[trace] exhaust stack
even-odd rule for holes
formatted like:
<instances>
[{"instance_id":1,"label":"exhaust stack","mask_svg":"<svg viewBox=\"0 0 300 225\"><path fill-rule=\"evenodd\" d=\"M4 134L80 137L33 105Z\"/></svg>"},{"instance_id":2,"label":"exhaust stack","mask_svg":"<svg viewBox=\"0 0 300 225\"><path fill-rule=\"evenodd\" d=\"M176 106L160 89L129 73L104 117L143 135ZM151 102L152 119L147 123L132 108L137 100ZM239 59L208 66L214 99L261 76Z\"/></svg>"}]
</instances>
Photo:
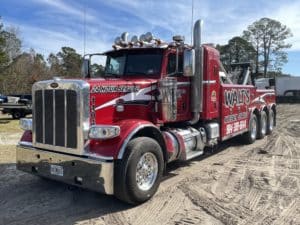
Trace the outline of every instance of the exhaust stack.
<instances>
[{"instance_id":1,"label":"exhaust stack","mask_svg":"<svg viewBox=\"0 0 300 225\"><path fill-rule=\"evenodd\" d=\"M193 116L193 119L189 122L192 124L199 122L200 112L202 112L203 92L203 88L202 84L203 78L203 54L201 44L201 32L202 28L203 20L197 20L194 26L193 35L193 46L195 50L195 75L192 79L192 83L191 104Z\"/></svg>"}]
</instances>

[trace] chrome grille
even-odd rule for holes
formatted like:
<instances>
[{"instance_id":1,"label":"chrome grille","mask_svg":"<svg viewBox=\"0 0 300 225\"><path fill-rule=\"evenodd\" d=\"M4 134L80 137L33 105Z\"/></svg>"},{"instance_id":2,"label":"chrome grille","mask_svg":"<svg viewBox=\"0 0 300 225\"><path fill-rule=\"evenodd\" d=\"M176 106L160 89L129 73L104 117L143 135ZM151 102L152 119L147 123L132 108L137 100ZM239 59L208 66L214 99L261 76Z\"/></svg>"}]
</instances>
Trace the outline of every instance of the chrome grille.
<instances>
[{"instance_id":1,"label":"chrome grille","mask_svg":"<svg viewBox=\"0 0 300 225\"><path fill-rule=\"evenodd\" d=\"M89 124L89 86L85 81L71 80L61 80L58 82L58 88L51 88L50 84L55 81L44 81L36 83L33 88L33 140L36 147L57 151L67 152L74 154L82 154L84 149L84 142L87 137L87 135Z\"/></svg>"},{"instance_id":2,"label":"chrome grille","mask_svg":"<svg viewBox=\"0 0 300 225\"><path fill-rule=\"evenodd\" d=\"M36 126L36 142L45 144L64 147L69 148L77 148L77 134L76 130L77 126L77 113L74 112L77 110L77 95L76 91L72 90L39 90L35 92L35 110L37 113L35 114Z\"/></svg>"}]
</instances>

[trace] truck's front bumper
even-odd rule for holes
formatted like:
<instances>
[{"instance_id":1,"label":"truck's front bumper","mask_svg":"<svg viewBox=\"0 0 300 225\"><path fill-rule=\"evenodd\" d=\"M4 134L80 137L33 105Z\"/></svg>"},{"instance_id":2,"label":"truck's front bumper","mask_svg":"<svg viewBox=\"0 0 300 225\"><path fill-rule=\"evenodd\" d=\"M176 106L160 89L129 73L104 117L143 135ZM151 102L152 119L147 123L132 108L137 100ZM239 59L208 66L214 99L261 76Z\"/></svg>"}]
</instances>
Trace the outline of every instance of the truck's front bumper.
<instances>
[{"instance_id":1,"label":"truck's front bumper","mask_svg":"<svg viewBox=\"0 0 300 225\"><path fill-rule=\"evenodd\" d=\"M19 146L17 148L17 169L40 176L85 188L107 194L113 194L113 183L114 165L113 161L102 160L85 158L65 154L46 151L27 146Z\"/></svg>"}]
</instances>

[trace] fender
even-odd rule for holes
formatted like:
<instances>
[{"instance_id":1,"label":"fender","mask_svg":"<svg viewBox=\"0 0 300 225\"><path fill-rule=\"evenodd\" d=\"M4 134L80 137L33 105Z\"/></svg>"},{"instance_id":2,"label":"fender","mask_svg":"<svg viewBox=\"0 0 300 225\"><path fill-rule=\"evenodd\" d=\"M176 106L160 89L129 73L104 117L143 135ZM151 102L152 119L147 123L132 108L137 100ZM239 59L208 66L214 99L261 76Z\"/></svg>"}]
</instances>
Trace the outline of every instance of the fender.
<instances>
[{"instance_id":1,"label":"fender","mask_svg":"<svg viewBox=\"0 0 300 225\"><path fill-rule=\"evenodd\" d=\"M126 120L119 121L111 125L115 125L120 126L121 132L119 136L115 138L106 140L90 140L89 147L89 151L92 153L98 154L103 156L112 157L115 159L122 159L124 155L126 147L130 140L141 131L147 128L155 129L161 136L163 143L159 143L160 145L165 144L161 132L157 126L150 122L145 120L128 119Z\"/></svg>"},{"instance_id":2,"label":"fender","mask_svg":"<svg viewBox=\"0 0 300 225\"><path fill-rule=\"evenodd\" d=\"M122 142L122 145L119 151L117 159L122 159L124 155L126 147L129 142L135 135L139 133L139 131L143 130L145 128L151 128L156 130L160 133L161 133L159 129L153 124L147 121L139 121L141 122L134 124L136 125L132 127L131 126L129 131L130 131L126 137ZM122 127L121 128L122 130Z\"/></svg>"}]
</instances>

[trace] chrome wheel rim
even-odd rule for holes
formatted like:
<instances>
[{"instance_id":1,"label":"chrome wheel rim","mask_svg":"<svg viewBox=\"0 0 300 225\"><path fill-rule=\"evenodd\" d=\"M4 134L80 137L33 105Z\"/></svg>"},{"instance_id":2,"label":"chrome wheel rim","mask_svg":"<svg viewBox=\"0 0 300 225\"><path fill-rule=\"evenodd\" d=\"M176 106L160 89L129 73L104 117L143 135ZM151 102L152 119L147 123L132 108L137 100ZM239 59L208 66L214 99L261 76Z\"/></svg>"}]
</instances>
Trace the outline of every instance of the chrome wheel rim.
<instances>
[{"instance_id":1,"label":"chrome wheel rim","mask_svg":"<svg viewBox=\"0 0 300 225\"><path fill-rule=\"evenodd\" d=\"M257 124L255 119L252 119L251 124L251 138L254 139L256 138L257 128Z\"/></svg>"},{"instance_id":2,"label":"chrome wheel rim","mask_svg":"<svg viewBox=\"0 0 300 225\"><path fill-rule=\"evenodd\" d=\"M266 130L267 124L266 120L266 116L265 113L262 117L261 122L261 127L262 125L261 130L261 132L263 135L266 134Z\"/></svg>"},{"instance_id":3,"label":"chrome wheel rim","mask_svg":"<svg viewBox=\"0 0 300 225\"><path fill-rule=\"evenodd\" d=\"M270 113L269 116L269 130L272 131L273 130L274 120L273 113Z\"/></svg>"},{"instance_id":4,"label":"chrome wheel rim","mask_svg":"<svg viewBox=\"0 0 300 225\"><path fill-rule=\"evenodd\" d=\"M156 157L153 153L149 152L148 152L144 154L143 154L137 164L136 173L136 182L139 189L143 191L147 191L151 189L155 182L158 174L158 162Z\"/></svg>"}]
</instances>

